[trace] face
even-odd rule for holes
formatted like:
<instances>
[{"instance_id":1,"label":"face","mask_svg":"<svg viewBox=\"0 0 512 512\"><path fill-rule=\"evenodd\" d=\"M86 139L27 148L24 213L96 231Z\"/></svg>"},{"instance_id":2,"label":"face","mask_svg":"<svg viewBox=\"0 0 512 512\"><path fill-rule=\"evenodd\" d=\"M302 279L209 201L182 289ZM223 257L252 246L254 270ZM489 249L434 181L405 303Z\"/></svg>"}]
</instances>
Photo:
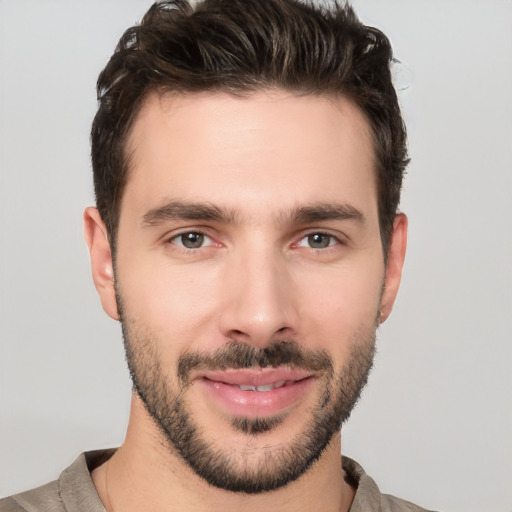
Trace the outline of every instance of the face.
<instances>
[{"instance_id":1,"label":"face","mask_svg":"<svg viewBox=\"0 0 512 512\"><path fill-rule=\"evenodd\" d=\"M114 291L110 255L102 237L104 229L93 212L86 221L95 278L106 311L115 318L121 317L130 370L135 389L147 408L149 418L164 434L171 451L211 484L230 491L259 492L275 489L301 476L325 451L357 400L372 365L376 325L389 314L398 286L405 244L405 222L397 218L386 269L379 232L376 181L369 128L362 114L347 99L294 95L278 91L257 93L245 99L214 93L167 97L152 95L143 106L128 141L131 170L122 201L117 246Z\"/></svg>"}]
</instances>

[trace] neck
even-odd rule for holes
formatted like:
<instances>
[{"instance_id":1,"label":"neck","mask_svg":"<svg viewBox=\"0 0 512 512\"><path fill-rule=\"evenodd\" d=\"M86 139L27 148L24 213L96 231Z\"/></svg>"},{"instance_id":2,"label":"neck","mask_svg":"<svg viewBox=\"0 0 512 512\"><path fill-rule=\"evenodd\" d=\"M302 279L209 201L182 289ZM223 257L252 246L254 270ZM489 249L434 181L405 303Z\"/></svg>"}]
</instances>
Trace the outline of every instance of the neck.
<instances>
[{"instance_id":1,"label":"neck","mask_svg":"<svg viewBox=\"0 0 512 512\"><path fill-rule=\"evenodd\" d=\"M279 512L302 510L348 511L355 492L345 481L340 459L341 441L339 434L334 437L317 462L298 479L282 488L270 492L255 494L234 493L211 486L193 472L181 458L169 448L158 429L148 415L139 399L134 396L127 435L124 443L109 461L93 471L92 476L99 495L108 512L128 512L149 509L155 512L163 512L171 508L185 512L192 511L224 512L231 509L242 509L246 512L260 511L266 507Z\"/></svg>"}]
</instances>

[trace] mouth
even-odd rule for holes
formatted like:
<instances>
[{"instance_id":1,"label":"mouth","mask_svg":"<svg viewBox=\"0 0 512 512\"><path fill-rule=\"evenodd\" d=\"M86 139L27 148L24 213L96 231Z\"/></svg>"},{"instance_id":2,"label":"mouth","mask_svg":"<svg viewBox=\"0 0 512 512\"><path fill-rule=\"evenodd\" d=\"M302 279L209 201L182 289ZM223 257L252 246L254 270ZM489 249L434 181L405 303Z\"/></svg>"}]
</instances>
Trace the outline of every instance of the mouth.
<instances>
[{"instance_id":1,"label":"mouth","mask_svg":"<svg viewBox=\"0 0 512 512\"><path fill-rule=\"evenodd\" d=\"M231 369L215 372L206 372L199 376L196 380L203 388L211 404L232 416L253 418L271 416L284 413L307 395L308 391L314 380L314 373L302 370L294 370L286 368L260 368L256 369L239 370Z\"/></svg>"}]
</instances>

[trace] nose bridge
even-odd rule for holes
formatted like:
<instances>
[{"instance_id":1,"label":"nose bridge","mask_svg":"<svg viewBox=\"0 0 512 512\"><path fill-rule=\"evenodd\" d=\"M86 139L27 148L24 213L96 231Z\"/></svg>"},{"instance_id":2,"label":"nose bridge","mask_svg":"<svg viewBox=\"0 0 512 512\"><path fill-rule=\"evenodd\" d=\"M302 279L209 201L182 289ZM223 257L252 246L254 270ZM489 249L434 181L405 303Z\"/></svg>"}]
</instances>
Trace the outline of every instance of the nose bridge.
<instances>
[{"instance_id":1,"label":"nose bridge","mask_svg":"<svg viewBox=\"0 0 512 512\"><path fill-rule=\"evenodd\" d=\"M236 251L227 270L226 285L227 299L222 313L221 328L224 334L229 338L246 342L258 346L263 346L272 341L278 331L283 334L294 329L293 310L291 296L291 284L286 267L286 259L274 248L266 244L250 244L245 250Z\"/></svg>"}]
</instances>

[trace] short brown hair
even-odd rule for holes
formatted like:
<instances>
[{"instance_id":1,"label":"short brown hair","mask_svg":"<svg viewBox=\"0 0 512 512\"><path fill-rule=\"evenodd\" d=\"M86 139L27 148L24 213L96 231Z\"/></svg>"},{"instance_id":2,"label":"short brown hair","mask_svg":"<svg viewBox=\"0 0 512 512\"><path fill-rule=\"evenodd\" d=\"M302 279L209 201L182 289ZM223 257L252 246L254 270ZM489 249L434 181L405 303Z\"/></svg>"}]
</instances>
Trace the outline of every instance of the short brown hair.
<instances>
[{"instance_id":1,"label":"short brown hair","mask_svg":"<svg viewBox=\"0 0 512 512\"><path fill-rule=\"evenodd\" d=\"M297 0L203 0L193 6L185 0L165 0L154 3L139 25L129 28L121 38L112 57L99 77L97 87L99 107L93 123L91 136L93 173L97 206L114 249L122 195L129 169L125 148L125 142L142 103L150 92L185 92L222 91L239 95L262 89L278 88L299 94L322 95L326 94L343 95L352 100L366 116L373 134L377 175L380 231L385 255L399 201L402 179L407 162L406 134L389 68L393 60L390 42L383 33L360 22L351 7L335 2L330 8Z\"/></svg>"}]
</instances>

